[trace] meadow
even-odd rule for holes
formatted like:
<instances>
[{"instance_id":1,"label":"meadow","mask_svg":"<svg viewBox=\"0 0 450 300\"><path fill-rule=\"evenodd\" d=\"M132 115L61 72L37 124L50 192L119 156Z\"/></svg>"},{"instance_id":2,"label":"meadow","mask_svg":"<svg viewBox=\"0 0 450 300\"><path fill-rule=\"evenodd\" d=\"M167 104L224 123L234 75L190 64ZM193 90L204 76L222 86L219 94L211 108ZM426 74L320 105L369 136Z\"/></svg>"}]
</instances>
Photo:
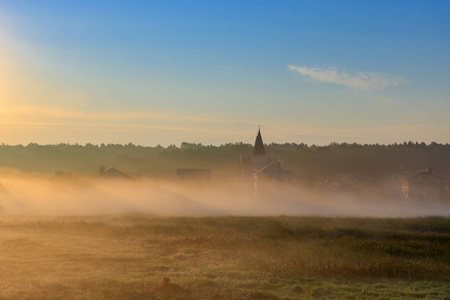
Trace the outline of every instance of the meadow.
<instances>
[{"instance_id":1,"label":"meadow","mask_svg":"<svg viewBox=\"0 0 450 300\"><path fill-rule=\"evenodd\" d=\"M143 214L117 214L96 216L0 216L0 299L450 299L450 219L445 217L401 218L267 217L160 217Z\"/></svg>"}]
</instances>

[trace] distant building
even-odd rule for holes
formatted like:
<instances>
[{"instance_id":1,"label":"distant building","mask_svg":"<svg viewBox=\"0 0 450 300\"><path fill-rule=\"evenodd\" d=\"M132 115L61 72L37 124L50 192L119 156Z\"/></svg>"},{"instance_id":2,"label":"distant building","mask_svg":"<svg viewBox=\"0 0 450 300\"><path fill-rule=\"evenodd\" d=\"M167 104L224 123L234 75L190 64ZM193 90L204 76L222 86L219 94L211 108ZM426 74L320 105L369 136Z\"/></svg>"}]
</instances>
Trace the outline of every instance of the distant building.
<instances>
[{"instance_id":1,"label":"distant building","mask_svg":"<svg viewBox=\"0 0 450 300\"><path fill-rule=\"evenodd\" d=\"M288 183L296 181L297 177L297 175L287 170L282 168L280 162L275 162L268 165L254 174L255 179L260 182L264 180L268 180L279 183Z\"/></svg>"},{"instance_id":2,"label":"distant building","mask_svg":"<svg viewBox=\"0 0 450 300\"><path fill-rule=\"evenodd\" d=\"M260 130L258 132L252 152L249 157L240 157L243 178L244 177L249 177L253 175L255 184L255 191L266 191L268 192L274 189L279 191L286 183L291 183L297 181L297 175L281 167L281 162L278 162L277 159L269 157L266 153Z\"/></svg>"},{"instance_id":3,"label":"distant building","mask_svg":"<svg viewBox=\"0 0 450 300\"><path fill-rule=\"evenodd\" d=\"M322 179L316 186L320 190L332 192L345 192L353 190L353 186L361 182L360 181L359 176L355 174L346 174L329 176Z\"/></svg>"},{"instance_id":4,"label":"distant building","mask_svg":"<svg viewBox=\"0 0 450 300\"><path fill-rule=\"evenodd\" d=\"M268 157L266 153L261 134L260 129L257 135L253 149L251 155L248 157L241 156L240 158L242 173L243 177L250 177L264 168L268 165L272 163L276 163L277 161L276 159Z\"/></svg>"},{"instance_id":5,"label":"distant building","mask_svg":"<svg viewBox=\"0 0 450 300\"><path fill-rule=\"evenodd\" d=\"M118 170L113 167L107 170L105 170L105 166L104 165L100 165L99 168L99 175L100 177L109 178L120 178L124 179L127 178L131 178L131 177Z\"/></svg>"},{"instance_id":6,"label":"distant building","mask_svg":"<svg viewBox=\"0 0 450 300\"><path fill-rule=\"evenodd\" d=\"M177 169L177 173L176 174L179 179L189 179L206 180L210 180L212 177L212 170L210 169Z\"/></svg>"},{"instance_id":7,"label":"distant building","mask_svg":"<svg viewBox=\"0 0 450 300\"><path fill-rule=\"evenodd\" d=\"M445 187L446 179L439 176L434 175L431 168L425 170L409 171L401 173L398 177L398 180L400 184L401 193L402 197L417 200L423 200L432 201L443 200L445 195Z\"/></svg>"},{"instance_id":8,"label":"distant building","mask_svg":"<svg viewBox=\"0 0 450 300\"><path fill-rule=\"evenodd\" d=\"M327 178L323 179L320 183L316 184L319 191L326 192L337 193L346 191L346 189L348 185L348 183L341 178L339 177L330 177L332 178Z\"/></svg>"}]
</instances>

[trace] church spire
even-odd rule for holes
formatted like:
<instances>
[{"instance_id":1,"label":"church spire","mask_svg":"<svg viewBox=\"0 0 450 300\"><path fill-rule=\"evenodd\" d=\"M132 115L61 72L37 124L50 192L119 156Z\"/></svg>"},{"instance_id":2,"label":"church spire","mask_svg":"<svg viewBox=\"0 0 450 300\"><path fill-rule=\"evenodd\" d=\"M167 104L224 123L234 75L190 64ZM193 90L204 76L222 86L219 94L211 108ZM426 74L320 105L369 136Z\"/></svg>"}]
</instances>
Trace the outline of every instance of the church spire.
<instances>
[{"instance_id":1,"label":"church spire","mask_svg":"<svg viewBox=\"0 0 450 300\"><path fill-rule=\"evenodd\" d=\"M256 138L252 153L252 156L257 155L266 155L266 154L263 141L262 140L261 132L260 131L260 127L258 130L258 134Z\"/></svg>"}]
</instances>

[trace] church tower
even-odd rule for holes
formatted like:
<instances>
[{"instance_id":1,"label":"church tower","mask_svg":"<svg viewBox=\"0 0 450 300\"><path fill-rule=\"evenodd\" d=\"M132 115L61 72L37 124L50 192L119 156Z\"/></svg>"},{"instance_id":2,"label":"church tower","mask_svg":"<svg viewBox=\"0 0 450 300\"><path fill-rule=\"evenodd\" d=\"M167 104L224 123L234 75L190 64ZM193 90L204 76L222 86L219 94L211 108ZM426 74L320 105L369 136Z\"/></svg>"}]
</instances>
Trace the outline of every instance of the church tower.
<instances>
[{"instance_id":1,"label":"church tower","mask_svg":"<svg viewBox=\"0 0 450 300\"><path fill-rule=\"evenodd\" d=\"M259 128L258 132L252 152L251 156L250 157L252 166L252 170L254 174L266 166L268 161L267 156L262 139L261 133Z\"/></svg>"},{"instance_id":2,"label":"church tower","mask_svg":"<svg viewBox=\"0 0 450 300\"><path fill-rule=\"evenodd\" d=\"M241 156L240 160L241 160L242 175L245 177L249 177L256 173L271 163L276 162L276 159L272 159L267 156L262 138L260 129L259 129L251 155L245 157Z\"/></svg>"}]
</instances>

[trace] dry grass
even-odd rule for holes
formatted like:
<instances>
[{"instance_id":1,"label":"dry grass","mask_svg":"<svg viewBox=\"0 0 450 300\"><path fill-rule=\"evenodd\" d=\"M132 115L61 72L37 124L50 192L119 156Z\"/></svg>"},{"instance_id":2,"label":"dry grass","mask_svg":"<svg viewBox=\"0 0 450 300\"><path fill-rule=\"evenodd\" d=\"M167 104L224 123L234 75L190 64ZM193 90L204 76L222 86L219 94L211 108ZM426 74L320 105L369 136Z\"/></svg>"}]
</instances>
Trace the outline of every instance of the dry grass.
<instances>
[{"instance_id":1,"label":"dry grass","mask_svg":"<svg viewBox=\"0 0 450 300\"><path fill-rule=\"evenodd\" d=\"M162 218L136 214L124 215L85 217L2 217L0 224L0 298L13 299L247 299L372 299L409 299L413 298L450 299L450 220L445 218L383 219L296 217L246 217Z\"/></svg>"}]
</instances>

